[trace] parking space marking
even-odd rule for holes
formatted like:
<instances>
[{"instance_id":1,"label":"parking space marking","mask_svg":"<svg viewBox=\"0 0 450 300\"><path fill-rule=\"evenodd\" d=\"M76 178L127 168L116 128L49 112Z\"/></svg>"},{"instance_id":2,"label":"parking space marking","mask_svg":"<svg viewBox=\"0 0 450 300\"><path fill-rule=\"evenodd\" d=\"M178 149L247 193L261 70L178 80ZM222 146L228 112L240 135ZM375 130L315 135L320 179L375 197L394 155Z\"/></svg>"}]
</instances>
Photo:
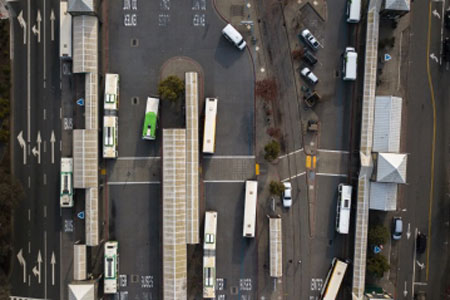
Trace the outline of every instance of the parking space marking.
<instances>
[{"instance_id":1,"label":"parking space marking","mask_svg":"<svg viewBox=\"0 0 450 300\"><path fill-rule=\"evenodd\" d=\"M349 151L343 150L336 150L322 149L318 149L319 154L320 152L327 153L336 153L345 154L349 154Z\"/></svg>"},{"instance_id":2,"label":"parking space marking","mask_svg":"<svg viewBox=\"0 0 450 300\"><path fill-rule=\"evenodd\" d=\"M317 176L324 176L339 177L348 177L348 175L346 174L341 174L325 173L316 173Z\"/></svg>"},{"instance_id":3,"label":"parking space marking","mask_svg":"<svg viewBox=\"0 0 450 300\"><path fill-rule=\"evenodd\" d=\"M287 179L282 179L281 182L286 182L301 176L303 176L307 173L306 172L303 172L299 173L290 177L286 178Z\"/></svg>"},{"instance_id":4,"label":"parking space marking","mask_svg":"<svg viewBox=\"0 0 450 300\"><path fill-rule=\"evenodd\" d=\"M302 148L297 150L296 150L292 152L279 156L279 160L280 159L293 155L297 154L296 153L302 152L305 150Z\"/></svg>"}]
</instances>

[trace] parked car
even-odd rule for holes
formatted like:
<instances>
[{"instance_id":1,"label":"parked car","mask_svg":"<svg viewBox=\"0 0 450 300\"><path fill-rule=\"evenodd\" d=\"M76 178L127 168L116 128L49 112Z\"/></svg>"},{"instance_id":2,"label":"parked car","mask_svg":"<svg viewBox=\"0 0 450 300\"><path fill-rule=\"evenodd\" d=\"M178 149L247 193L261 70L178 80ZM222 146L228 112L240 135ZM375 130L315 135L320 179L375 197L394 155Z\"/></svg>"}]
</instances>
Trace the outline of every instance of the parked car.
<instances>
[{"instance_id":1,"label":"parked car","mask_svg":"<svg viewBox=\"0 0 450 300\"><path fill-rule=\"evenodd\" d=\"M305 41L314 51L318 50L318 49L320 45L318 41L317 40L308 29L304 29L301 33L301 35Z\"/></svg>"},{"instance_id":2,"label":"parked car","mask_svg":"<svg viewBox=\"0 0 450 300\"><path fill-rule=\"evenodd\" d=\"M392 223L393 221L392 228L392 239L395 240L400 240L402 236L403 228L403 223L401 217L394 217Z\"/></svg>"},{"instance_id":3,"label":"parked car","mask_svg":"<svg viewBox=\"0 0 450 300\"><path fill-rule=\"evenodd\" d=\"M314 85L318 83L319 79L318 78L308 67L304 67L300 72L301 75L309 82Z\"/></svg>"},{"instance_id":4,"label":"parked car","mask_svg":"<svg viewBox=\"0 0 450 300\"><path fill-rule=\"evenodd\" d=\"M287 182L282 183L284 184L283 201L283 206L286 208L288 208L292 206L292 195L291 190L292 192L291 183Z\"/></svg>"},{"instance_id":5,"label":"parked car","mask_svg":"<svg viewBox=\"0 0 450 300\"><path fill-rule=\"evenodd\" d=\"M425 252L427 244L427 236L424 234L419 232L417 235L416 244L416 250L418 254L422 254Z\"/></svg>"},{"instance_id":6,"label":"parked car","mask_svg":"<svg viewBox=\"0 0 450 300\"><path fill-rule=\"evenodd\" d=\"M445 26L447 29L450 29L450 9L447 9L445 12L444 16L444 20Z\"/></svg>"},{"instance_id":7,"label":"parked car","mask_svg":"<svg viewBox=\"0 0 450 300\"><path fill-rule=\"evenodd\" d=\"M450 61L450 38L448 37L446 37L443 42L443 51L442 56L444 61Z\"/></svg>"},{"instance_id":8,"label":"parked car","mask_svg":"<svg viewBox=\"0 0 450 300\"><path fill-rule=\"evenodd\" d=\"M231 24L227 24L223 29L222 32L223 36L240 50L241 50L245 49L246 45L246 43L241 35L238 30L234 28Z\"/></svg>"},{"instance_id":9,"label":"parked car","mask_svg":"<svg viewBox=\"0 0 450 300\"><path fill-rule=\"evenodd\" d=\"M317 59L311 51L307 50L306 50L302 58L303 58L304 61L311 66L314 66L317 62L318 61Z\"/></svg>"}]
</instances>

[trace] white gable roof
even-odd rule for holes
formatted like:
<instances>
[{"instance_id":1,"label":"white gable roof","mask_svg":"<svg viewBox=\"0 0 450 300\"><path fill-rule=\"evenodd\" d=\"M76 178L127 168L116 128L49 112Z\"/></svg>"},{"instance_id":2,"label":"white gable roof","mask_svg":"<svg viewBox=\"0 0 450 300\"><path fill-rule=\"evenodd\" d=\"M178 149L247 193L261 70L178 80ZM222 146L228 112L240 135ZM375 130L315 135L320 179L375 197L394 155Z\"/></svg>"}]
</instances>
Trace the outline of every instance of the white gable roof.
<instances>
[{"instance_id":1,"label":"white gable roof","mask_svg":"<svg viewBox=\"0 0 450 300\"><path fill-rule=\"evenodd\" d=\"M406 174L407 156L406 154L390 153L378 153L377 165L376 174L376 182L406 183Z\"/></svg>"}]
</instances>

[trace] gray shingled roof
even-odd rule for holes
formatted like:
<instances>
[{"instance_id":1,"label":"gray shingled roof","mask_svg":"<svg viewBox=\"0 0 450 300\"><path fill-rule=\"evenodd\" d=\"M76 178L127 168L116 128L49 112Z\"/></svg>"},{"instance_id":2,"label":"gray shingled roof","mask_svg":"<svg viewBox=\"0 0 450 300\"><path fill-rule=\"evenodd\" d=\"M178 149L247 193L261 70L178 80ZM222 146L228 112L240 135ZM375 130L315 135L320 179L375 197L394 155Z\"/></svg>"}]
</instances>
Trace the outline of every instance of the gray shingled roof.
<instances>
[{"instance_id":1,"label":"gray shingled roof","mask_svg":"<svg viewBox=\"0 0 450 300\"><path fill-rule=\"evenodd\" d=\"M89 12L93 13L94 11L94 0L68 0L68 10L70 13L77 12Z\"/></svg>"},{"instance_id":2,"label":"gray shingled roof","mask_svg":"<svg viewBox=\"0 0 450 300\"><path fill-rule=\"evenodd\" d=\"M384 9L390 10L403 11L410 11L410 0L385 0L385 4Z\"/></svg>"}]
</instances>

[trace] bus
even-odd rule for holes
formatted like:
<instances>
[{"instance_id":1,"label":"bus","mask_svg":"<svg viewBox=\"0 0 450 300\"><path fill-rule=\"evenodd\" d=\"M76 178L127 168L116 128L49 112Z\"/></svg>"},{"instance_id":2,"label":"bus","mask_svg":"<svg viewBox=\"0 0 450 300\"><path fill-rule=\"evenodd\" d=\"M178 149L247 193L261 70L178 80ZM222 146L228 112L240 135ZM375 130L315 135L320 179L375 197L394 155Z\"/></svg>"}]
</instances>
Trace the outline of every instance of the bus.
<instances>
[{"instance_id":1,"label":"bus","mask_svg":"<svg viewBox=\"0 0 450 300\"><path fill-rule=\"evenodd\" d=\"M74 207L73 194L73 158L61 157L60 186L60 207Z\"/></svg>"},{"instance_id":2,"label":"bus","mask_svg":"<svg viewBox=\"0 0 450 300\"><path fill-rule=\"evenodd\" d=\"M216 247L217 216L217 212L213 211L205 211L204 243L203 250L204 248L203 267L203 298L215 298L216 280L216 257L215 253Z\"/></svg>"},{"instance_id":3,"label":"bus","mask_svg":"<svg viewBox=\"0 0 450 300\"><path fill-rule=\"evenodd\" d=\"M362 0L347 0L347 22L350 23L357 23L360 21L361 1Z\"/></svg>"},{"instance_id":4,"label":"bus","mask_svg":"<svg viewBox=\"0 0 450 300\"><path fill-rule=\"evenodd\" d=\"M335 300L336 298L342 282L347 268L349 264L336 258L333 258L332 265L329 271L321 292L321 300Z\"/></svg>"},{"instance_id":5,"label":"bus","mask_svg":"<svg viewBox=\"0 0 450 300\"><path fill-rule=\"evenodd\" d=\"M357 74L357 53L353 47L346 47L346 49L343 56L343 80L356 80Z\"/></svg>"},{"instance_id":6,"label":"bus","mask_svg":"<svg viewBox=\"0 0 450 300\"><path fill-rule=\"evenodd\" d=\"M243 232L243 236L249 238L254 238L255 234L257 198L257 185L258 185L257 181L246 181L245 194L245 208L244 213Z\"/></svg>"},{"instance_id":7,"label":"bus","mask_svg":"<svg viewBox=\"0 0 450 300\"><path fill-rule=\"evenodd\" d=\"M205 118L204 125L203 148L203 153L210 154L214 154L215 148L215 144L216 122L217 112L218 98L206 98L205 105Z\"/></svg>"},{"instance_id":8,"label":"bus","mask_svg":"<svg viewBox=\"0 0 450 300\"><path fill-rule=\"evenodd\" d=\"M106 241L104 247L104 294L113 294L117 293L118 285L118 241Z\"/></svg>"},{"instance_id":9,"label":"bus","mask_svg":"<svg viewBox=\"0 0 450 300\"><path fill-rule=\"evenodd\" d=\"M118 116L104 116L103 119L103 158L118 158Z\"/></svg>"},{"instance_id":10,"label":"bus","mask_svg":"<svg viewBox=\"0 0 450 300\"><path fill-rule=\"evenodd\" d=\"M336 222L336 231L341 234L348 234L349 232L350 214L351 206L352 186L343 184L339 184L338 189L337 207Z\"/></svg>"},{"instance_id":11,"label":"bus","mask_svg":"<svg viewBox=\"0 0 450 300\"><path fill-rule=\"evenodd\" d=\"M60 4L60 45L59 49L60 57L64 59L72 59L72 16L68 13L67 9L68 3L67 1L61 1Z\"/></svg>"},{"instance_id":12,"label":"bus","mask_svg":"<svg viewBox=\"0 0 450 300\"><path fill-rule=\"evenodd\" d=\"M119 75L117 74L107 73L105 77L105 83L104 104L104 109L107 110L111 110L116 111L118 110L119 98Z\"/></svg>"},{"instance_id":13,"label":"bus","mask_svg":"<svg viewBox=\"0 0 450 300\"><path fill-rule=\"evenodd\" d=\"M148 97L147 100L145 116L142 135L142 139L147 140L155 140L156 138L156 128L158 115L159 99L157 98Z\"/></svg>"}]
</instances>

